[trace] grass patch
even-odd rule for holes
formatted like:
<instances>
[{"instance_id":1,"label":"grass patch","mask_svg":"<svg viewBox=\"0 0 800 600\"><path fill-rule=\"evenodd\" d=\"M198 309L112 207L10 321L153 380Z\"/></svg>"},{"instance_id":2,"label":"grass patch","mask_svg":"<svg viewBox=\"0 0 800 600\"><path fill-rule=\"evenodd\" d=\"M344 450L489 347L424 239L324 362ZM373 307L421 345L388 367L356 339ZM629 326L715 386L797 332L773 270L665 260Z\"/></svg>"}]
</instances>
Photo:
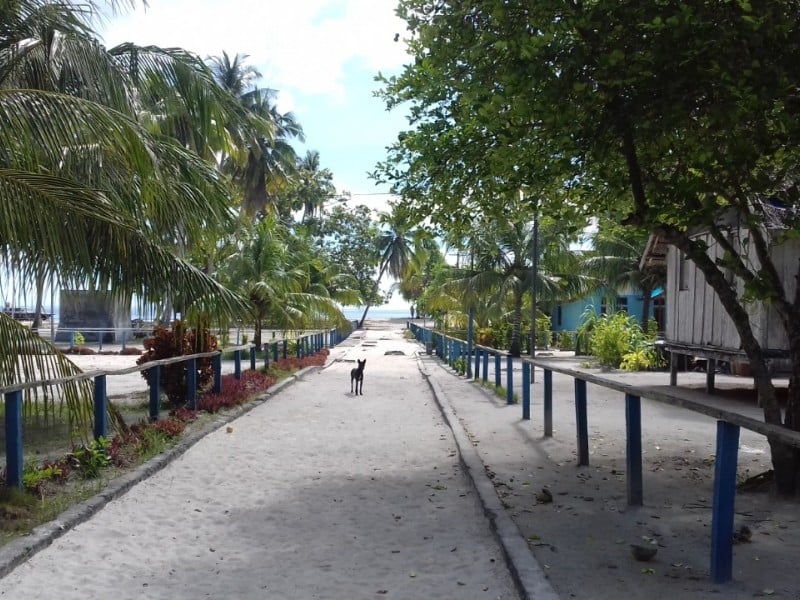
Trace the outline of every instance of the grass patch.
<instances>
[{"instance_id":1,"label":"grass patch","mask_svg":"<svg viewBox=\"0 0 800 600\"><path fill-rule=\"evenodd\" d=\"M487 381L483 381L482 379L478 379L479 384L483 387L491 391L496 395L504 400L508 399L507 398L507 393L506 389L502 386L496 385ZM520 399L517 393L512 393L512 404L520 404Z\"/></svg>"}]
</instances>

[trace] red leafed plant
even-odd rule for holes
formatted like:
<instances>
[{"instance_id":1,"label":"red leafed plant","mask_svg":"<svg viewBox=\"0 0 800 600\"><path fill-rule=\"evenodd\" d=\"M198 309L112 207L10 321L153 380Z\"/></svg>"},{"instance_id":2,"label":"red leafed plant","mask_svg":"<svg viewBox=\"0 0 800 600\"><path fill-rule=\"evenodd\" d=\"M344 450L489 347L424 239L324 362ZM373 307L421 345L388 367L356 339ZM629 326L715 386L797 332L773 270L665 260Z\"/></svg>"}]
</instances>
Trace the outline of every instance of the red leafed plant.
<instances>
[{"instance_id":1,"label":"red leafed plant","mask_svg":"<svg viewBox=\"0 0 800 600\"><path fill-rule=\"evenodd\" d=\"M202 326L196 329L189 328L183 321L176 321L171 329L159 326L154 329L153 336L144 340L145 353L136 361L139 366L151 361L217 350L217 339L207 328ZM160 384L172 404L178 406L183 404L186 398L188 362L162 365ZM201 390L209 386L213 377L213 363L210 357L197 359L197 387ZM150 383L151 373L147 370L142 372L143 377Z\"/></svg>"},{"instance_id":2,"label":"red leafed plant","mask_svg":"<svg viewBox=\"0 0 800 600\"><path fill-rule=\"evenodd\" d=\"M198 408L208 412L215 413L224 408L236 406L248 400L259 393L265 391L277 382L275 378L260 371L249 370L242 372L241 379L237 380L234 375L225 375L222 379L222 391L218 394L209 393L201 397L198 403Z\"/></svg>"}]
</instances>

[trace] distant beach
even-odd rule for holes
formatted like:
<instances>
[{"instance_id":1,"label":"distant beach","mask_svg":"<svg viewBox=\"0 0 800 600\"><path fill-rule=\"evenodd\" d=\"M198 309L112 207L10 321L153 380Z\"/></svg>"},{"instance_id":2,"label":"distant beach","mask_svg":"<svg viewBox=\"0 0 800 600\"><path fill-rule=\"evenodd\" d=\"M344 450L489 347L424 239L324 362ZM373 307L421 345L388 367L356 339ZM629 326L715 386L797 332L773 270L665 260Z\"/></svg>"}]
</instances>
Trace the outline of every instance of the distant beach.
<instances>
[{"instance_id":1,"label":"distant beach","mask_svg":"<svg viewBox=\"0 0 800 600\"><path fill-rule=\"evenodd\" d=\"M367 314L367 319L376 320L411 319L410 309L388 309L380 307L371 307ZM365 307L355 308L348 307L343 309L344 315L349 319L354 320L361 319Z\"/></svg>"}]
</instances>

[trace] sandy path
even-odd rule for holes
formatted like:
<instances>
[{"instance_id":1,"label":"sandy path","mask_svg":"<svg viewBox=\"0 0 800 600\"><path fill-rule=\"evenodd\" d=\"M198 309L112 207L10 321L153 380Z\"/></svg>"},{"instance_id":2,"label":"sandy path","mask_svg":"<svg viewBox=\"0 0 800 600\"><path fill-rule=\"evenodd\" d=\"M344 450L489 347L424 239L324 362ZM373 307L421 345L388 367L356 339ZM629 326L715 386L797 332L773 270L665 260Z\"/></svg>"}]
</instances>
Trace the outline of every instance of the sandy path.
<instances>
[{"instance_id":1,"label":"sandy path","mask_svg":"<svg viewBox=\"0 0 800 600\"><path fill-rule=\"evenodd\" d=\"M553 377L554 437L543 438L542 372L533 386L532 420L523 422L520 405L511 405L467 380L459 379L439 362L425 361L425 368L442 383L443 401L452 407L479 454L509 514L520 529L560 597L588 600L647 600L660 599L703 600L708 598L745 599L770 596L800 600L800 580L795 571L800 549L798 504L772 498L766 493L739 493L736 500L736 528L746 525L752 532L752 542L734 545L733 582L715 586L709 578L711 510L716 421L700 414L642 399L644 507L629 507L626 500L624 397L621 393L594 385L588 385L588 409L590 466L577 467L573 378L555 373ZM769 449L763 436L742 429L739 448L739 474L742 479L770 469ZM629 551L629 543L642 543L643 536L658 543L658 555L650 562L636 562ZM667 373L615 373L617 379L632 383L663 384L669 378ZM691 384L702 384L705 374L685 372L678 380ZM718 376L718 381L730 387L753 384L746 379ZM545 504L536 499L544 487L552 491L553 501ZM739 406L743 411L759 414L754 406Z\"/></svg>"},{"instance_id":2,"label":"sandy path","mask_svg":"<svg viewBox=\"0 0 800 600\"><path fill-rule=\"evenodd\" d=\"M269 599L446 598L518 598L515 588L473 490L460 465L453 441L412 356L384 356L385 350L413 351L417 348L395 332L369 332L370 338L348 350L346 360L305 378L231 424L207 436L176 461L113 502L0 581L0 597L12 599L161 598L173 600L206 598ZM368 358L363 398L349 394L349 371L355 358Z\"/></svg>"}]
</instances>

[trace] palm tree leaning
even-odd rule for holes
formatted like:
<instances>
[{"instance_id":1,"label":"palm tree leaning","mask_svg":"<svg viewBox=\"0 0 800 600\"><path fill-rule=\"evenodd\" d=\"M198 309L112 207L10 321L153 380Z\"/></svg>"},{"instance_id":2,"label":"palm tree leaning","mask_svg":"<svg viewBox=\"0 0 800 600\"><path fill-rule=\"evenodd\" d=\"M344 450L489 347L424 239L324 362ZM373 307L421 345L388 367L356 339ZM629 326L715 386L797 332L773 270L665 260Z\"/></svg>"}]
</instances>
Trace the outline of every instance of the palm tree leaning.
<instances>
[{"instance_id":1,"label":"palm tree leaning","mask_svg":"<svg viewBox=\"0 0 800 600\"><path fill-rule=\"evenodd\" d=\"M183 298L187 308L237 315L243 306L240 298L163 246L163 241L217 226L232 218L227 206L227 189L215 169L190 147L206 153L212 143L226 143L226 134L213 123L214 115L232 115L202 63L185 53L130 46L105 51L91 28L91 5L22 0L4 5L0 33L0 245L0 258L25 279L43 270L62 287L87 285L123 297L133 293L147 301L166 295ZM48 379L77 370L19 324L0 315L0 355L8 359L0 371L4 386L20 380L32 367ZM194 142L188 147L170 135L182 127ZM168 118L177 101L182 119Z\"/></svg>"},{"instance_id":2,"label":"palm tree leaning","mask_svg":"<svg viewBox=\"0 0 800 600\"><path fill-rule=\"evenodd\" d=\"M381 254L378 276L374 283L373 295L377 294L383 276L387 273L396 280L401 279L414 259L415 253L413 242L414 238L420 234L413 228L416 224L411 220L410 213L400 204L391 204L390 212L379 214L379 221L381 228L381 232L378 244ZM368 301L358 326L362 328L371 305Z\"/></svg>"}]
</instances>

